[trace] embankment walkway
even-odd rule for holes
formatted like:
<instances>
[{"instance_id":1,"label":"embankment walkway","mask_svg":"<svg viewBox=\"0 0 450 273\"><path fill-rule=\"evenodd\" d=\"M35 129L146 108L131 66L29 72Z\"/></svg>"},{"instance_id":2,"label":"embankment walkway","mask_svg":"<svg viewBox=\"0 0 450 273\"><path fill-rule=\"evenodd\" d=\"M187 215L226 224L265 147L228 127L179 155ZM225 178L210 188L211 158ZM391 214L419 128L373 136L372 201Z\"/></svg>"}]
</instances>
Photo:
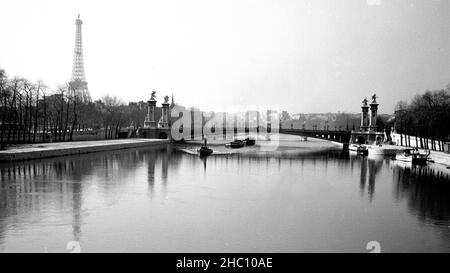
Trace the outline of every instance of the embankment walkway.
<instances>
[{"instance_id":1,"label":"embankment walkway","mask_svg":"<svg viewBox=\"0 0 450 273\"><path fill-rule=\"evenodd\" d=\"M86 141L50 143L32 144L27 144L9 147L5 150L0 151L0 162L17 161L43 158L88 153L114 150L130 148L145 147L169 144L171 140L151 139L116 139L114 140Z\"/></svg>"}]
</instances>

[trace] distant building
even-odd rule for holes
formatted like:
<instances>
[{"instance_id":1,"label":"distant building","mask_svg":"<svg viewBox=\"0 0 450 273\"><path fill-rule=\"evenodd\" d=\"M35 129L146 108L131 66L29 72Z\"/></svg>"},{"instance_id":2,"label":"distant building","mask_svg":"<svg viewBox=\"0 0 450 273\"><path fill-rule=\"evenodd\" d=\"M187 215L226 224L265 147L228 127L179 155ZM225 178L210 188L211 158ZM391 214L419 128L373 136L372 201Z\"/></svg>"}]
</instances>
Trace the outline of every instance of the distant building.
<instances>
[{"instance_id":1,"label":"distant building","mask_svg":"<svg viewBox=\"0 0 450 273\"><path fill-rule=\"evenodd\" d=\"M354 129L359 128L360 118L360 114L348 113L315 113L303 114L300 113L292 115L292 119L280 122L283 129L293 129L316 130L323 130L327 128L331 131L336 130L340 131L345 130L349 131Z\"/></svg>"}]
</instances>

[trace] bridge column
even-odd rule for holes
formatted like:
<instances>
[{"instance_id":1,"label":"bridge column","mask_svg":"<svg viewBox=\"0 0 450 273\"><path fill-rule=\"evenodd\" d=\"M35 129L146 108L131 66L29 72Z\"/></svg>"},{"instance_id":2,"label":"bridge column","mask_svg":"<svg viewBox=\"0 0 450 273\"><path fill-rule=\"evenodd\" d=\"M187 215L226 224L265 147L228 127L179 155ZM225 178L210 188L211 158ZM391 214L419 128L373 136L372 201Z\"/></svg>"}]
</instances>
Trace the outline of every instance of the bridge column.
<instances>
[{"instance_id":1,"label":"bridge column","mask_svg":"<svg viewBox=\"0 0 450 273\"><path fill-rule=\"evenodd\" d=\"M367 99L366 97L363 101L363 105L361 106L362 110L361 117L361 121L360 130L362 131L366 131L369 127L369 119L368 115L369 107L367 104Z\"/></svg>"},{"instance_id":2,"label":"bridge column","mask_svg":"<svg viewBox=\"0 0 450 273\"><path fill-rule=\"evenodd\" d=\"M144 128L156 128L155 113L156 103L157 101L152 97L148 102L148 112L144 122Z\"/></svg>"},{"instance_id":3,"label":"bridge column","mask_svg":"<svg viewBox=\"0 0 450 273\"><path fill-rule=\"evenodd\" d=\"M162 104L162 113L161 122L159 124L160 128L169 128L169 104L168 100L163 103Z\"/></svg>"},{"instance_id":4,"label":"bridge column","mask_svg":"<svg viewBox=\"0 0 450 273\"><path fill-rule=\"evenodd\" d=\"M371 111L369 129L372 131L377 131L377 113L378 105L379 105L376 101L376 95L373 95L372 99L372 103L370 105L370 109Z\"/></svg>"}]
</instances>

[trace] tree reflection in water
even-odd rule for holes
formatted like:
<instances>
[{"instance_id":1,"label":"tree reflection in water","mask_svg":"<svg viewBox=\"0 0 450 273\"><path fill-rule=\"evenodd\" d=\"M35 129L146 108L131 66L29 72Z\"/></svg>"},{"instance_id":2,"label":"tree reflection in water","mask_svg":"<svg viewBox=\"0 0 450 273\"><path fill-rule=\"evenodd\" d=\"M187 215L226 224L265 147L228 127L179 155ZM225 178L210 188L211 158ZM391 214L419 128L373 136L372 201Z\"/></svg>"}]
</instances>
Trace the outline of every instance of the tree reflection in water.
<instances>
[{"instance_id":1,"label":"tree reflection in water","mask_svg":"<svg viewBox=\"0 0 450 273\"><path fill-rule=\"evenodd\" d=\"M394 190L394 194L397 199L406 199L410 210L415 212L422 222L431 221L435 224L439 224L450 219L450 179L448 174L430 167L408 167L396 166L393 170L393 178L395 185Z\"/></svg>"},{"instance_id":2,"label":"tree reflection in water","mask_svg":"<svg viewBox=\"0 0 450 273\"><path fill-rule=\"evenodd\" d=\"M7 228L7 221L12 219L15 225L20 225L21 215L29 214L38 217L45 209L50 208L61 211L70 211L72 218L72 241L82 241L83 191L90 177L100 178L106 183L97 183L106 197L108 191L117 191L122 185L110 185L111 181L126 181L128 176L134 172L144 161L148 162L148 179L150 192L153 188L155 164L160 156L162 160L162 177L163 185L167 185L169 159L173 149L168 146L163 148L134 149L122 151L115 151L45 159L19 162L1 163L0 168L0 248L3 244L4 234ZM176 158L170 161L172 167L176 170L176 164L180 161Z\"/></svg>"}]
</instances>

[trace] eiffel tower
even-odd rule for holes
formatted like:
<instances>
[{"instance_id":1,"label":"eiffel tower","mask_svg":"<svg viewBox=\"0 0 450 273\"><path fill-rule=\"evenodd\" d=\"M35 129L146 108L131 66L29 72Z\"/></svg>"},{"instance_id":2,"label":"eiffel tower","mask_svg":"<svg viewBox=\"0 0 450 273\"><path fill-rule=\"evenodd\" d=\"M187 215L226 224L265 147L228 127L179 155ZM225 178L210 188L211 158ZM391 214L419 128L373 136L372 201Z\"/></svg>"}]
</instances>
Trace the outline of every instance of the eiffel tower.
<instances>
[{"instance_id":1,"label":"eiffel tower","mask_svg":"<svg viewBox=\"0 0 450 273\"><path fill-rule=\"evenodd\" d=\"M91 100L87 85L84 68L83 52L82 39L82 21L78 13L78 17L75 22L76 26L75 46L74 51L73 63L71 80L69 84L72 89L75 90L75 93L79 99L86 102Z\"/></svg>"}]
</instances>

